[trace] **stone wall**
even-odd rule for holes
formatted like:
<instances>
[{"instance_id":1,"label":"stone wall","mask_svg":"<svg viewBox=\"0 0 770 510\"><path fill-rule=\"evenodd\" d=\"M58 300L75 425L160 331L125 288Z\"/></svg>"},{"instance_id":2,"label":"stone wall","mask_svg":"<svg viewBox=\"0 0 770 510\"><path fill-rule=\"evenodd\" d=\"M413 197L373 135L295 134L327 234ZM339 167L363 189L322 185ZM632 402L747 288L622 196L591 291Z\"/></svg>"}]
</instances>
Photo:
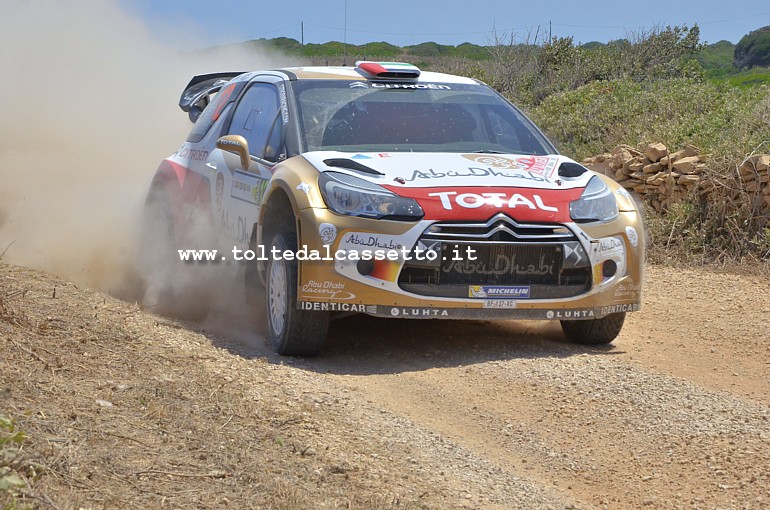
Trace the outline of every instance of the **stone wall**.
<instances>
[{"instance_id":1,"label":"stone wall","mask_svg":"<svg viewBox=\"0 0 770 510\"><path fill-rule=\"evenodd\" d=\"M582 161L588 167L611 176L621 185L637 194L659 212L668 210L671 205L684 201L708 202L729 200L734 202L734 207L752 205L770 218L770 154L752 155L736 167L737 171L730 175L719 174L709 169L709 156L702 154L696 146L688 145L672 154L663 143L654 143L638 148L621 145L608 152Z\"/></svg>"}]
</instances>

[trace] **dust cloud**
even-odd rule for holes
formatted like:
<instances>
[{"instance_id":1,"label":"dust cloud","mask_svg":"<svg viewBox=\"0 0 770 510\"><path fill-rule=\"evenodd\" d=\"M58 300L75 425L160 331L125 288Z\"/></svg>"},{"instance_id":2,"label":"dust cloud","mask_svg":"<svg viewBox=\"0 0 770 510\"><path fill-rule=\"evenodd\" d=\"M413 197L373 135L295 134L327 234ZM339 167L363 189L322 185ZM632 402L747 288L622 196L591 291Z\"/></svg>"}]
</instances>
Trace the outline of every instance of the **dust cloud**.
<instances>
[{"instance_id":1,"label":"dust cloud","mask_svg":"<svg viewBox=\"0 0 770 510\"><path fill-rule=\"evenodd\" d=\"M294 64L283 57L227 51L199 53L178 50L155 40L142 21L121 10L116 1L9 0L4 3L0 29L0 187L0 252L4 261L55 273L73 282L119 294L126 292L127 269L134 266L138 226L147 189L158 163L180 145L192 125L177 105L182 89L193 75L219 71L245 70ZM203 46L192 37L178 33L193 48Z\"/></svg>"}]
</instances>

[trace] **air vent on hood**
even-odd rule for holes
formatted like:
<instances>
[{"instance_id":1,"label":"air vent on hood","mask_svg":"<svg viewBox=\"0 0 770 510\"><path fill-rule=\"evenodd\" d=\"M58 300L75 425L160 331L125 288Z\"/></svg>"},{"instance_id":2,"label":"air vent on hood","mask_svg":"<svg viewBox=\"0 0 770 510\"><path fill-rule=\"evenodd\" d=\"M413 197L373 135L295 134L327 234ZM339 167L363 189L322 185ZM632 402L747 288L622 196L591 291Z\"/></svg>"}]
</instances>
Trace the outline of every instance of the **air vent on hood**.
<instances>
[{"instance_id":1,"label":"air vent on hood","mask_svg":"<svg viewBox=\"0 0 770 510\"><path fill-rule=\"evenodd\" d=\"M558 176L565 178L575 178L579 177L583 174L589 170L581 165L577 163L569 162L562 162L558 169Z\"/></svg>"},{"instance_id":2,"label":"air vent on hood","mask_svg":"<svg viewBox=\"0 0 770 510\"><path fill-rule=\"evenodd\" d=\"M381 176L385 174L362 164L350 159L342 158L332 158L324 160L324 164L331 167L342 168L361 172L373 175Z\"/></svg>"}]
</instances>

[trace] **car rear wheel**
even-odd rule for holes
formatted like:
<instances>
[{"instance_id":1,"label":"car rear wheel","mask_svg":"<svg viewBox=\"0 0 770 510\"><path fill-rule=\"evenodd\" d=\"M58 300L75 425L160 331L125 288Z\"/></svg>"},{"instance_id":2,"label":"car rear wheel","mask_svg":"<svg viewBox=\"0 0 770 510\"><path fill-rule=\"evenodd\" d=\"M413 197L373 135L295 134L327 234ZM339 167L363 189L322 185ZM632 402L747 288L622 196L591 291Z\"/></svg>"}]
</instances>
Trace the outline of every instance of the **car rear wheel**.
<instances>
[{"instance_id":1,"label":"car rear wheel","mask_svg":"<svg viewBox=\"0 0 770 510\"><path fill-rule=\"evenodd\" d=\"M151 301L153 306L173 301L173 294L170 283L175 281L179 265L174 246L175 231L172 216L171 204L169 194L163 186L155 185L150 189L144 207L137 259L137 266L143 285L144 299Z\"/></svg>"},{"instance_id":2,"label":"car rear wheel","mask_svg":"<svg viewBox=\"0 0 770 510\"><path fill-rule=\"evenodd\" d=\"M326 339L330 314L324 312L297 309L297 289L298 267L296 260L286 260L282 258L275 260L271 257L267 266L265 287L268 334L272 348L280 355L313 357L319 353ZM297 247L296 235L281 232L273 238L271 246L281 253L287 250L296 251Z\"/></svg>"},{"instance_id":3,"label":"car rear wheel","mask_svg":"<svg viewBox=\"0 0 770 510\"><path fill-rule=\"evenodd\" d=\"M585 320L561 320L561 326L563 331L568 340L578 343L590 345L605 344L611 343L619 334L622 328L625 317L625 313L615 313L599 319Z\"/></svg>"}]
</instances>

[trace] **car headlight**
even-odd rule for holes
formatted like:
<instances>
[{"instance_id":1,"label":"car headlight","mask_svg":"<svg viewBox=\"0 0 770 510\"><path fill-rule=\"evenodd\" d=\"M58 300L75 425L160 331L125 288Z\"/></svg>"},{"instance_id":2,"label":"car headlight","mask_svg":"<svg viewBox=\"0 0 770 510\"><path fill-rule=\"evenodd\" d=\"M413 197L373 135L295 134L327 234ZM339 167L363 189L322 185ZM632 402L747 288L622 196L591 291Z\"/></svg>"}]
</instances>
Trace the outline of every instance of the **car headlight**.
<instances>
[{"instance_id":1,"label":"car headlight","mask_svg":"<svg viewBox=\"0 0 770 510\"><path fill-rule=\"evenodd\" d=\"M423 218L424 212L420 206L414 199L401 197L377 185L363 179L337 172L323 172L319 177L319 188L328 207L333 211L339 214L380 219L385 219L415 221Z\"/></svg>"},{"instance_id":2,"label":"car headlight","mask_svg":"<svg viewBox=\"0 0 770 510\"><path fill-rule=\"evenodd\" d=\"M609 221L614 219L618 216L619 212L615 197L607 185L598 177L594 176L589 181L580 198L570 203L570 216L576 222Z\"/></svg>"}]
</instances>

